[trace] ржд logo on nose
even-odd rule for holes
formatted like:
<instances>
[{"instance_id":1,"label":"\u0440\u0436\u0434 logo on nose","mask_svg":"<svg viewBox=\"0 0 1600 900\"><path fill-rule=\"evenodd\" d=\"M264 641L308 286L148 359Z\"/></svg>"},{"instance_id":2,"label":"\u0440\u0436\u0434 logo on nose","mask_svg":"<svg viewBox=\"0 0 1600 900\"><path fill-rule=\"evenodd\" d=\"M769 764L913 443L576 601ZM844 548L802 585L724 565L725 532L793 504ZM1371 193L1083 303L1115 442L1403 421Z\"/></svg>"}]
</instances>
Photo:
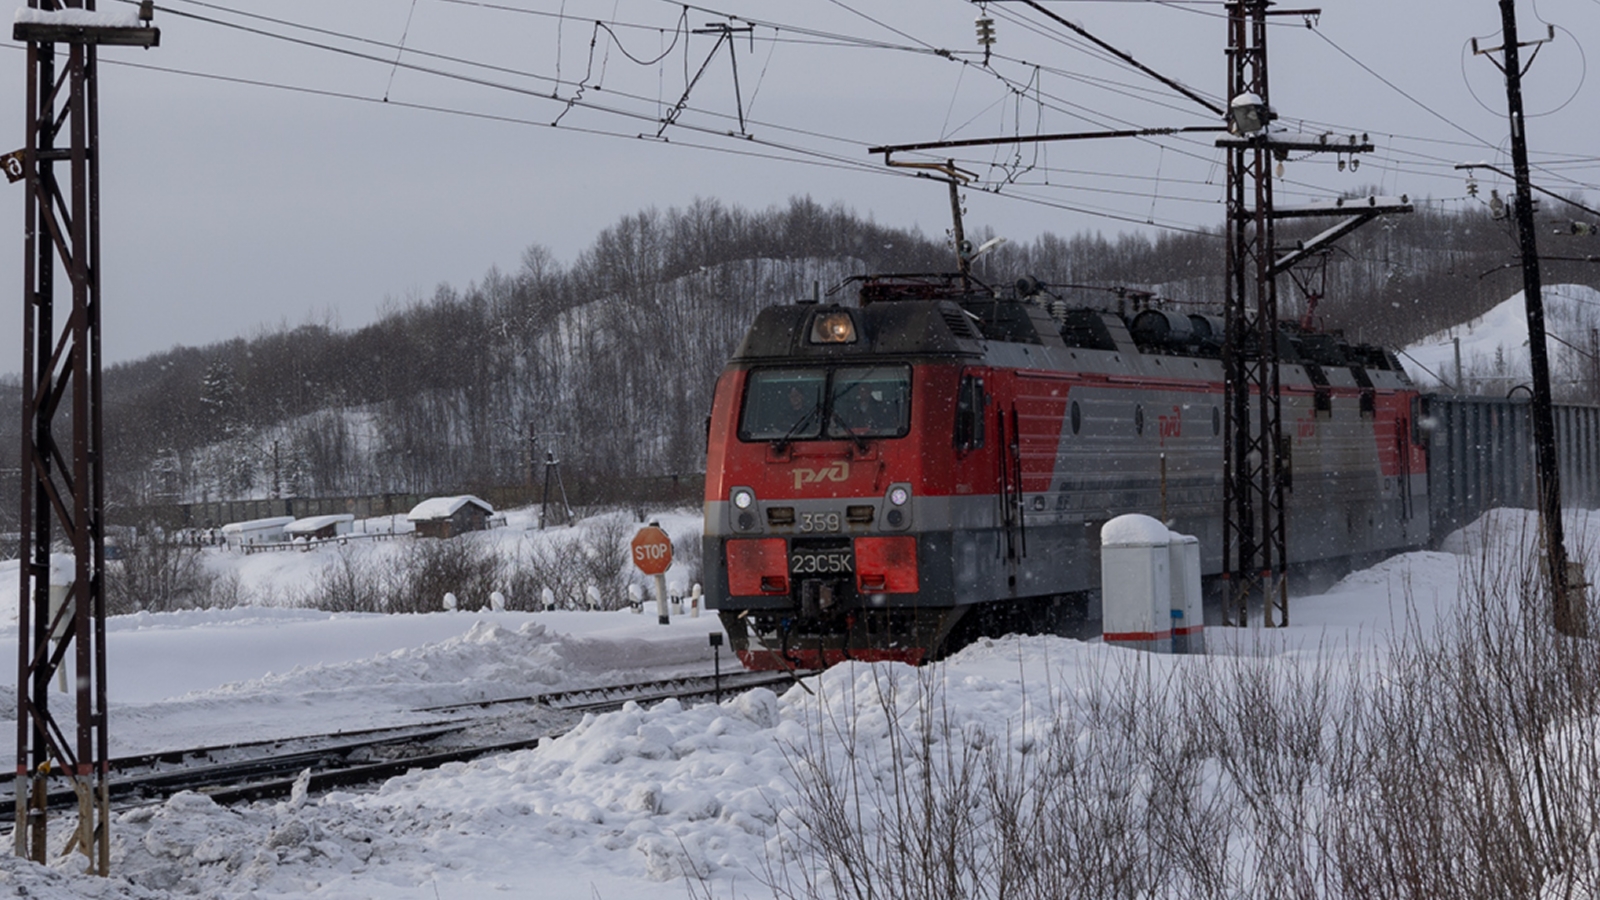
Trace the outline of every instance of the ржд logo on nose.
<instances>
[{"instance_id":1,"label":"\u0440\u0436\u0434 logo on nose","mask_svg":"<svg viewBox=\"0 0 1600 900\"><path fill-rule=\"evenodd\" d=\"M849 463L845 461L840 461L830 466L818 469L798 468L793 470L795 489L799 489L804 485L823 481L844 482L849 478Z\"/></svg>"}]
</instances>

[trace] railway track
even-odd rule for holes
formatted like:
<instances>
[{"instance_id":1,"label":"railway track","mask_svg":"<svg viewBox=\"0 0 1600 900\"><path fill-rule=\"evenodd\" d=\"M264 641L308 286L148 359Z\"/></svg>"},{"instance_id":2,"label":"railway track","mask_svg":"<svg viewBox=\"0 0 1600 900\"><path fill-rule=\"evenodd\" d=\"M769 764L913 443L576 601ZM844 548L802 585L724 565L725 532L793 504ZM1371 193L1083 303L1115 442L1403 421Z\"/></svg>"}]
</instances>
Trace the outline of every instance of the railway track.
<instances>
[{"instance_id":1,"label":"railway track","mask_svg":"<svg viewBox=\"0 0 1600 900\"><path fill-rule=\"evenodd\" d=\"M436 718L410 725L210 746L118 758L110 761L109 792L113 808L124 809L161 801L181 791L198 791L223 804L272 799L290 795L299 785L312 792L364 785L420 769L536 746L565 732L581 713L618 709L630 702L656 702L671 698L690 700L797 682L803 674L740 672L719 676L697 675L497 698L412 710ZM48 796L51 809L75 807L76 797L63 779L55 779ZM14 806L13 783L0 783L0 809ZM0 834L9 834L13 823L0 819Z\"/></svg>"},{"instance_id":2,"label":"railway track","mask_svg":"<svg viewBox=\"0 0 1600 900\"><path fill-rule=\"evenodd\" d=\"M816 673L807 670L795 672L751 672L741 671L720 675L693 675L620 685L594 687L492 699L421 708L417 712L449 712L514 704L542 704L554 709L577 711L593 711L619 707L628 702L652 702L669 698L690 699L712 696L719 692L734 693L759 687L798 682L799 678Z\"/></svg>"}]
</instances>

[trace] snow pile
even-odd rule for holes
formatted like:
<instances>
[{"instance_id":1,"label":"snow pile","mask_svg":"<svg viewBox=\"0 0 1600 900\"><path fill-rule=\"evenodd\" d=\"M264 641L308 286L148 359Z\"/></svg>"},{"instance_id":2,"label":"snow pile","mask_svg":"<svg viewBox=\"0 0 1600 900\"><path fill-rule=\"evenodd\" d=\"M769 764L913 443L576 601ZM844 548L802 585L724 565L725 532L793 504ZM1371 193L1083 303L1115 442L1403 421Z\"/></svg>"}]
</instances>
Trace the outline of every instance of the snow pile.
<instances>
[{"instance_id":1,"label":"snow pile","mask_svg":"<svg viewBox=\"0 0 1600 900\"><path fill-rule=\"evenodd\" d=\"M232 610L116 617L108 631L113 755L124 755L174 748L429 721L438 716L417 711L424 707L467 703L701 671L708 666L707 630L716 628L714 620L677 617L668 627L629 613L487 613L390 616L277 610ZM0 752L9 752L14 736L0 731ZM16 641L14 627L0 630L0 641Z\"/></svg>"}]
</instances>

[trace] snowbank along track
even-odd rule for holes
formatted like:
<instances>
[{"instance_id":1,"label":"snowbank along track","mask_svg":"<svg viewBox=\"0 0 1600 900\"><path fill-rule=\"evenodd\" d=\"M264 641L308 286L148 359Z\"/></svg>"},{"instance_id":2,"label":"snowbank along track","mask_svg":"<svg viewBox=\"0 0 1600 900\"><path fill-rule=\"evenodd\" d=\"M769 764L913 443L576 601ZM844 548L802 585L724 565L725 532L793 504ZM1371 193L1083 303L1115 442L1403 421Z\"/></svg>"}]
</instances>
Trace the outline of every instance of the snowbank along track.
<instances>
[{"instance_id":1,"label":"snowbank along track","mask_svg":"<svg viewBox=\"0 0 1600 900\"><path fill-rule=\"evenodd\" d=\"M810 672L759 673L735 672L720 676L700 675L497 698L415 709L413 713L456 715L408 725L174 750L112 759L109 789L113 804L122 809L159 801L183 791L198 791L223 804L284 797L299 789L313 792L372 783L411 771L534 746L565 732L580 714L620 708L628 703L697 699L792 683ZM51 786L50 807L66 809L76 806L75 794L63 783ZM0 809L15 804L10 782L0 786ZM10 834L13 822L2 821L0 834Z\"/></svg>"}]
</instances>

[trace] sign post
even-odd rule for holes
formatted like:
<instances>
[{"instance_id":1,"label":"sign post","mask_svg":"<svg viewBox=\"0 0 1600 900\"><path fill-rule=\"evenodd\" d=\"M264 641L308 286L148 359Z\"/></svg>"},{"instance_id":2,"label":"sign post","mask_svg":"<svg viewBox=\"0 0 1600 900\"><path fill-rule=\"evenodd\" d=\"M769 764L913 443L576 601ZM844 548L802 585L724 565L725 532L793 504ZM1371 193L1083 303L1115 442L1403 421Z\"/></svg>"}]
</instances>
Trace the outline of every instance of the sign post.
<instances>
[{"instance_id":1,"label":"sign post","mask_svg":"<svg viewBox=\"0 0 1600 900\"><path fill-rule=\"evenodd\" d=\"M647 527L643 528L636 534L631 543L631 553L634 564L644 574L653 576L655 580L658 608L658 623L669 624L665 573L672 563L672 544L670 538L659 526L659 522L651 522Z\"/></svg>"}]
</instances>

